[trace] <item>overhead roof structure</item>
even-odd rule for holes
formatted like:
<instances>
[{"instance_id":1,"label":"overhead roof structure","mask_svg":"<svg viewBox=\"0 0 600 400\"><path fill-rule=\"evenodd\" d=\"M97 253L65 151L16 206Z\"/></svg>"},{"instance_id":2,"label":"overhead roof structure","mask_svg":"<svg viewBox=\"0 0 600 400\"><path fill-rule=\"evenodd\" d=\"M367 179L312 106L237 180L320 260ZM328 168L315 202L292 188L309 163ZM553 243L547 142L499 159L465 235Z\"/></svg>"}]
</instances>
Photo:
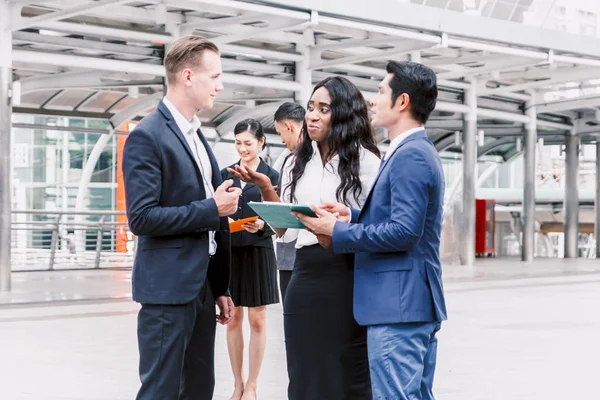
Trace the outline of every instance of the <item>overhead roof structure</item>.
<instances>
[{"instance_id":1,"label":"overhead roof structure","mask_svg":"<svg viewBox=\"0 0 600 400\"><path fill-rule=\"evenodd\" d=\"M464 103L464 91L476 80L479 129L483 130L487 141L502 139L487 151L511 155L509 143L515 144L529 118L524 111L532 90L536 92L538 134L551 144L577 128L584 142L596 139L600 100L600 40L537 28L513 22L529 6L530 0L515 0L509 21L499 20L499 7L487 2L481 12L494 18L475 17L457 11L462 1L442 1L438 7L388 0L361 2L304 0L299 6L298 1L172 0L147 0L53 1L9 0L13 6L12 31L14 79L21 92L20 104L13 109L17 112L110 118L150 95L159 100L164 84L164 70L161 64L166 46L179 35L194 33L213 39L222 49L225 91L219 95L215 108L200 113L203 123L214 126L221 136L230 134L233 120L252 107L288 100L306 101L312 85L327 76L338 74L350 78L369 98L384 75L386 60L419 60L438 73L440 91L439 104L428 125L428 131L440 150L459 151L453 138L454 132L462 129L462 115L469 110ZM253 113L272 130L272 107L267 106ZM143 116L155 103L149 102L148 107L135 111L136 116ZM379 140L385 149L385 134L379 131Z\"/></svg>"},{"instance_id":2,"label":"overhead roof structure","mask_svg":"<svg viewBox=\"0 0 600 400\"><path fill-rule=\"evenodd\" d=\"M524 22L524 14L530 11L530 9L535 0L410 0L414 4L424 5L453 11L464 12L473 15L480 16L508 21L520 22ZM548 6L551 7L552 3L548 3Z\"/></svg>"},{"instance_id":3,"label":"overhead roof structure","mask_svg":"<svg viewBox=\"0 0 600 400\"><path fill-rule=\"evenodd\" d=\"M13 112L106 119L112 127L104 133L118 133L124 122L144 116L158 103L165 89L163 58L167 46L180 35L197 34L211 39L221 48L225 87L213 109L200 112L202 123L214 128L213 143L230 139L234 124L241 118L256 117L272 132L272 116L280 101L293 100L305 105L314 83L332 75L344 75L360 88L367 99L375 93L389 59L418 61L432 68L438 75L439 97L437 107L427 124L427 133L439 151L463 153L461 235L461 262L472 264L475 217L476 156L493 155L506 162L524 149L524 215L535 215L535 139L540 136L547 143L566 143L567 177L567 229L564 254L577 255L577 158L579 142L595 141L600 129L600 39L561 32L521 23L532 6L532 0L382 0L360 1L334 0L52 0L0 0L0 97L13 99ZM10 167L9 146L0 149L1 232L10 232ZM97 159L110 135L101 135L83 169L76 209L82 209L84 191ZM6 290L11 261L7 257L10 240L0 240L0 290ZM534 219L524 220L522 260L533 259ZM7 106L0 104L0 142L7 143ZM377 139L383 151L388 145L386 132L376 131ZM11 91L6 76L10 68L13 83Z\"/></svg>"}]
</instances>

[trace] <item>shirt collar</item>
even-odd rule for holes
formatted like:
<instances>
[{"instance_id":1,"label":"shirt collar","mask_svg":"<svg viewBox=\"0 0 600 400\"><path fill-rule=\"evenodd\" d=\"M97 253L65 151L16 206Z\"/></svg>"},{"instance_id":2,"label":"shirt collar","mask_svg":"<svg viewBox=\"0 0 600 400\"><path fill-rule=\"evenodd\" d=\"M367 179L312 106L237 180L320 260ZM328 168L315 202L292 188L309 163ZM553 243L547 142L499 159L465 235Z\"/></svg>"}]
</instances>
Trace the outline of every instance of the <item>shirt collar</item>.
<instances>
[{"instance_id":1,"label":"shirt collar","mask_svg":"<svg viewBox=\"0 0 600 400\"><path fill-rule=\"evenodd\" d=\"M316 141L312 140L311 139L311 143L313 150L313 154L319 154L319 152L318 143Z\"/></svg>"},{"instance_id":2,"label":"shirt collar","mask_svg":"<svg viewBox=\"0 0 600 400\"><path fill-rule=\"evenodd\" d=\"M385 155L384 160L386 160L394 151L406 138L415 133L424 130L424 126L413 128L404 132L399 135L391 142L389 147Z\"/></svg>"},{"instance_id":3,"label":"shirt collar","mask_svg":"<svg viewBox=\"0 0 600 400\"><path fill-rule=\"evenodd\" d=\"M321 154L318 146L318 142L312 140L311 143L313 150L313 157L318 157L320 163L321 161ZM328 164L333 162L333 161L339 159L338 154L335 154L328 162Z\"/></svg>"},{"instance_id":4,"label":"shirt collar","mask_svg":"<svg viewBox=\"0 0 600 400\"><path fill-rule=\"evenodd\" d=\"M188 121L167 98L166 95L163 99L163 102L168 109L171 113L177 125L183 134L185 135L189 134L192 129L195 133L199 129L201 125L200 121L196 115L194 115L191 121Z\"/></svg>"}]
</instances>

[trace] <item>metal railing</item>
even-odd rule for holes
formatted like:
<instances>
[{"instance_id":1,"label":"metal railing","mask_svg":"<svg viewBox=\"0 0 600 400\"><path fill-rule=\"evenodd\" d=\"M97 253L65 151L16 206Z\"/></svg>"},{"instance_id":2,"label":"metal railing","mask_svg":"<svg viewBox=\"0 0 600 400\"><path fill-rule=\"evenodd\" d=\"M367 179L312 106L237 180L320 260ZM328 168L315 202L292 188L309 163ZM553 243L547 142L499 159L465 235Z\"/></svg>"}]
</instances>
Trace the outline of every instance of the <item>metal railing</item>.
<instances>
[{"instance_id":1,"label":"metal railing","mask_svg":"<svg viewBox=\"0 0 600 400\"><path fill-rule=\"evenodd\" d=\"M135 240L122 216L124 212L104 211L84 211L14 210L12 214L11 239L11 267L12 271L118 268L132 268L135 249Z\"/></svg>"}]
</instances>

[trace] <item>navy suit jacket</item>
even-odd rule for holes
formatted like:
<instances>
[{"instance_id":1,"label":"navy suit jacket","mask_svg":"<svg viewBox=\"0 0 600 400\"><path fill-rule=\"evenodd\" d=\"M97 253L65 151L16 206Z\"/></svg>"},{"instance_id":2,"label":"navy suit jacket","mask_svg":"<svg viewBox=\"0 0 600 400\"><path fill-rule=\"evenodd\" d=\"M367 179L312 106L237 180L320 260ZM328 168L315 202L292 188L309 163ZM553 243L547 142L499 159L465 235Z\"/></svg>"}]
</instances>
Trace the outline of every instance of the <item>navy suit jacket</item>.
<instances>
[{"instance_id":1,"label":"navy suit jacket","mask_svg":"<svg viewBox=\"0 0 600 400\"><path fill-rule=\"evenodd\" d=\"M336 223L332 239L334 251L340 253L355 253L354 314L358 323L363 325L392 324L396 323L441 321L446 319L446 310L442 283L439 253L444 191L444 175L440 158L433 144L428 140L424 131L418 131L406 138L384 162L361 211L353 210L353 223Z\"/></svg>"},{"instance_id":2,"label":"navy suit jacket","mask_svg":"<svg viewBox=\"0 0 600 400\"><path fill-rule=\"evenodd\" d=\"M223 180L232 179L234 187L241 188L242 192L236 213L230 216L232 219L237 220L257 216L256 212L247 204L251 201L258 202L263 201L260 190L255 186L251 184L247 184L242 188L240 180L227 171L227 168L233 168L241 163L238 162L222 170L221 173ZM272 237L275 233L265 221L264 229L255 233L251 233L244 230L237 232L231 234L231 247L242 247L249 246L273 248L273 242ZM262 160L261 160L256 172L261 173L269 177L273 186L277 186L279 179L279 173Z\"/></svg>"},{"instance_id":3,"label":"navy suit jacket","mask_svg":"<svg viewBox=\"0 0 600 400\"><path fill-rule=\"evenodd\" d=\"M133 299L139 303L154 304L184 304L193 300L200 292L207 278L215 298L226 294L229 285L230 267L230 245L228 220L219 216L215 201L211 198L207 199L200 170L185 138L167 107L161 101L157 108L140 122L129 135L123 152L123 168L128 221L130 229L139 238L133 271ZM213 152L199 129L198 134L206 149L212 168L212 176L208 179L216 189L223 181ZM209 231L216 231L217 251L209 267Z\"/></svg>"}]
</instances>

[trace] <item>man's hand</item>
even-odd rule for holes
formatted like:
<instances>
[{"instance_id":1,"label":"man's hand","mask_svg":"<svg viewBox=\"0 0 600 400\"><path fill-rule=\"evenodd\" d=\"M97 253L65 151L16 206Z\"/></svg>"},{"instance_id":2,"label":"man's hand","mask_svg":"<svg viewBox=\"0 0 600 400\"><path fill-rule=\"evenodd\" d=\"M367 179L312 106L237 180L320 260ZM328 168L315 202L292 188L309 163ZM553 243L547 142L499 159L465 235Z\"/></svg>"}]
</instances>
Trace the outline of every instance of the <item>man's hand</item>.
<instances>
[{"instance_id":1,"label":"man's hand","mask_svg":"<svg viewBox=\"0 0 600 400\"><path fill-rule=\"evenodd\" d=\"M233 184L233 180L229 179L222 183L216 190L213 197L218 209L219 216L222 217L228 216L233 214L237 211L238 203L239 198L242 192L240 188L231 187Z\"/></svg>"},{"instance_id":2,"label":"man's hand","mask_svg":"<svg viewBox=\"0 0 600 400\"><path fill-rule=\"evenodd\" d=\"M265 225L264 221L260 219L257 219L257 220L253 222L249 222L242 224L242 228L251 233L255 233L259 231L259 230L263 230Z\"/></svg>"},{"instance_id":3,"label":"man's hand","mask_svg":"<svg viewBox=\"0 0 600 400\"><path fill-rule=\"evenodd\" d=\"M223 325L227 324L233 319L235 311L234 305L231 299L231 297L227 296L219 296L215 302L219 309L220 313L216 317L217 322Z\"/></svg>"},{"instance_id":4,"label":"man's hand","mask_svg":"<svg viewBox=\"0 0 600 400\"><path fill-rule=\"evenodd\" d=\"M338 215L338 221L349 223L351 219L351 213L350 208L340 203L325 203L320 206L321 209L330 213Z\"/></svg>"},{"instance_id":5,"label":"man's hand","mask_svg":"<svg viewBox=\"0 0 600 400\"><path fill-rule=\"evenodd\" d=\"M311 217L295 212L291 213L294 215L304 224L308 231L316 235L322 235L330 237L332 236L334 227L337 220L337 215L326 211L320 208L315 206L309 207L316 213L318 217L316 218Z\"/></svg>"},{"instance_id":6,"label":"man's hand","mask_svg":"<svg viewBox=\"0 0 600 400\"><path fill-rule=\"evenodd\" d=\"M226 169L233 175L242 181L255 186L262 191L267 188L272 187L270 178L266 175L244 167L240 165L236 165L234 169L230 168Z\"/></svg>"}]
</instances>

